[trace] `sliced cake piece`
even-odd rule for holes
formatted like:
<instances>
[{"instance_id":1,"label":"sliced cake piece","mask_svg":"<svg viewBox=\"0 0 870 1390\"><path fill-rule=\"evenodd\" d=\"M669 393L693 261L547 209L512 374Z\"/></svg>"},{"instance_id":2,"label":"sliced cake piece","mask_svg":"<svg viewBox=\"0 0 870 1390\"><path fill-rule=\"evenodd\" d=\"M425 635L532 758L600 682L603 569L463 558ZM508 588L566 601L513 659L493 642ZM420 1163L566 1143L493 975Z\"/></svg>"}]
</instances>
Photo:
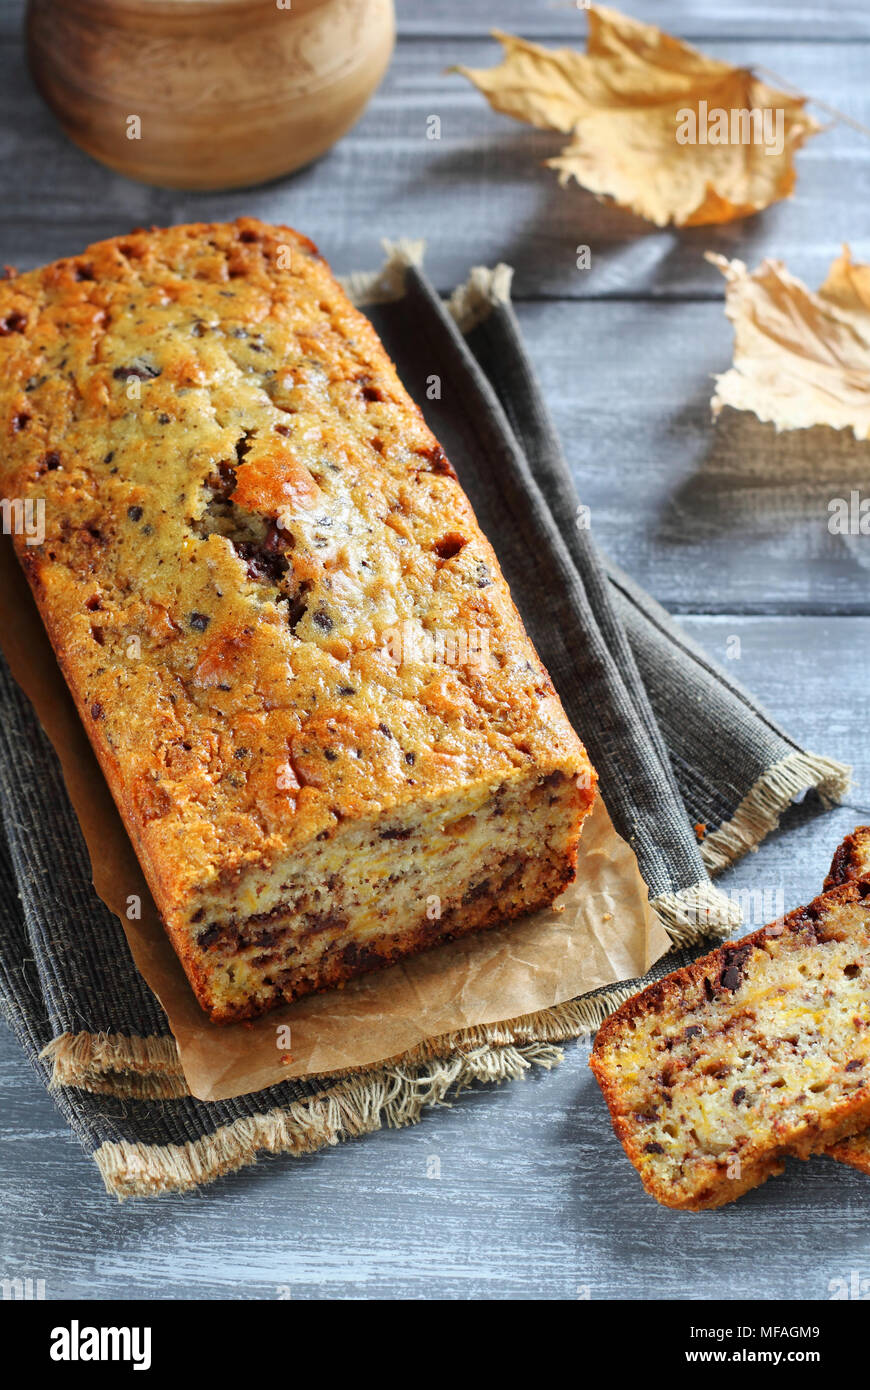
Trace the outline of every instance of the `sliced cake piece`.
<instances>
[{"instance_id":1,"label":"sliced cake piece","mask_svg":"<svg viewBox=\"0 0 870 1390\"><path fill-rule=\"evenodd\" d=\"M608 1103L614 1129L648 1191L663 1205L692 1211L719 1207L782 1169L785 1155L807 1157L870 1126L870 882L857 880L831 889L810 905L665 977L627 1001L599 1030L590 1064Z\"/></svg>"},{"instance_id":2,"label":"sliced cake piece","mask_svg":"<svg viewBox=\"0 0 870 1390\"><path fill-rule=\"evenodd\" d=\"M860 826L840 845L834 856L829 874L825 882L825 888L829 889L846 882L870 878L870 826ZM870 1133L866 1130L831 1147L827 1152L832 1157L870 1175Z\"/></svg>"}]
</instances>

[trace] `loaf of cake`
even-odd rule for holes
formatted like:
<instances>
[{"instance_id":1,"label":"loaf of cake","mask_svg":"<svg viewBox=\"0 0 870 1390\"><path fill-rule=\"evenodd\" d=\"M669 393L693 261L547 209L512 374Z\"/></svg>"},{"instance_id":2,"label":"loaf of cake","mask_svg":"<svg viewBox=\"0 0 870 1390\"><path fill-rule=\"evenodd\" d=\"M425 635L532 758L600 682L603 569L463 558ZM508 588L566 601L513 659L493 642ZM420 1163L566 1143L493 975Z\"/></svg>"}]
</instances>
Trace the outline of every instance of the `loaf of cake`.
<instances>
[{"instance_id":1,"label":"loaf of cake","mask_svg":"<svg viewBox=\"0 0 870 1390\"><path fill-rule=\"evenodd\" d=\"M663 1205L697 1211L720 1206L781 1170L786 1155L806 1156L827 1149L870 1123L870 882L856 878L832 889L804 908L669 975L628 1000L600 1027L590 1063L609 1107L613 1127L648 1191Z\"/></svg>"},{"instance_id":2,"label":"loaf of cake","mask_svg":"<svg viewBox=\"0 0 870 1390\"><path fill-rule=\"evenodd\" d=\"M202 1008L216 1021L240 1020L474 930L550 905L575 876L579 831L594 797L595 775L517 614L493 553L448 460L404 388L370 323L352 307L312 243L291 230L244 218L233 225L195 225L132 233L0 284L0 487L6 520L59 661L175 947Z\"/></svg>"}]
</instances>

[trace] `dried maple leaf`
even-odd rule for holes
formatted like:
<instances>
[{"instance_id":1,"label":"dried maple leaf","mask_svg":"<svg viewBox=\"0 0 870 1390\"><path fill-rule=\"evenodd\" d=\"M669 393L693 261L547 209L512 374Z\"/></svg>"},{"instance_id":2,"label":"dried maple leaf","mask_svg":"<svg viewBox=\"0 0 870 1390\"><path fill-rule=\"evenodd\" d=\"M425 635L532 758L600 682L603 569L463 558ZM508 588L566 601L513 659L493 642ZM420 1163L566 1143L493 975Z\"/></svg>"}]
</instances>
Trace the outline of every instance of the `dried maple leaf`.
<instances>
[{"instance_id":1,"label":"dried maple leaf","mask_svg":"<svg viewBox=\"0 0 870 1390\"><path fill-rule=\"evenodd\" d=\"M691 225L731 220L757 211L790 194L796 179L791 158L806 138L820 129L800 100L769 87L750 72L713 59L653 27L602 7L590 7L587 51L552 50L494 30L504 46L504 60L493 69L456 68L481 90L496 110L541 127L573 135L561 155L548 161L565 184L572 177L599 196L608 196L657 225Z\"/></svg>"},{"instance_id":2,"label":"dried maple leaf","mask_svg":"<svg viewBox=\"0 0 870 1390\"><path fill-rule=\"evenodd\" d=\"M788 272L780 262L766 260L751 274L743 263L709 253L706 258L721 269L727 280L725 310L735 329L733 366L717 379L712 404L715 415L726 405L755 413L762 421L774 423L777 430L807 428L819 425L852 430L857 440L870 439L870 266L853 262L846 246L816 293Z\"/></svg>"}]
</instances>

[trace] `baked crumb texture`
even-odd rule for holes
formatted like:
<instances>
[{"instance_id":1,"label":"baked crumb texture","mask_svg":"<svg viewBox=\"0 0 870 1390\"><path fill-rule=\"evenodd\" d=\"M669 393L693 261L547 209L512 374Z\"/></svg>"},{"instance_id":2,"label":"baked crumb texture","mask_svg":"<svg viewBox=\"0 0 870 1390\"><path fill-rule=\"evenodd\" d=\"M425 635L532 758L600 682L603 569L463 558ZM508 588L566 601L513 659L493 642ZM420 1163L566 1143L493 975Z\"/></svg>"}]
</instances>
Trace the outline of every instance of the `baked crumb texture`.
<instances>
[{"instance_id":1,"label":"baked crumb texture","mask_svg":"<svg viewBox=\"0 0 870 1390\"><path fill-rule=\"evenodd\" d=\"M291 230L244 218L233 225L194 225L131 234L0 284L0 486L3 498L44 505L44 540L32 545L19 525L14 542L76 703L145 871L169 933L203 1008L217 1021L241 1019L470 931L547 905L574 877L579 832L594 795L595 775L522 626L496 562L449 462L400 382L369 322L352 307L312 244Z\"/></svg>"},{"instance_id":2,"label":"baked crumb texture","mask_svg":"<svg viewBox=\"0 0 870 1390\"><path fill-rule=\"evenodd\" d=\"M590 1063L609 1106L614 1129L649 1193L666 1206L697 1211L722 1205L781 1170L787 1154L805 1158L866 1127L870 1115L870 882L856 881L837 886L805 907L657 982L628 1001L600 1028Z\"/></svg>"}]
</instances>

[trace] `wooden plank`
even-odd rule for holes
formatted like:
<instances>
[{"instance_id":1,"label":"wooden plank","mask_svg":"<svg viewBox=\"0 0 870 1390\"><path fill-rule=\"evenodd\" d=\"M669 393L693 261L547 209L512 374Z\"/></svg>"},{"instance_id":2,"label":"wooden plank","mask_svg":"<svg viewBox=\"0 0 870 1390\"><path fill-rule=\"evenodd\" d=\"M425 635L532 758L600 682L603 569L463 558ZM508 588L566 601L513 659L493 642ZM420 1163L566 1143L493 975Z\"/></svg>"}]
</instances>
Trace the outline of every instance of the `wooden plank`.
<instances>
[{"instance_id":1,"label":"wooden plank","mask_svg":"<svg viewBox=\"0 0 870 1390\"><path fill-rule=\"evenodd\" d=\"M851 240L856 257L870 258L870 231L853 206L870 175L870 138L841 125L814 140L799 154L797 195L759 216L718 228L660 230L598 201L576 186L562 189L542 162L560 148L560 137L534 130L493 112L465 80L445 71L452 62L488 65L497 57L494 43L476 39L421 40L401 44L383 86L358 126L318 163L290 178L257 189L214 195L190 195L133 184L90 160L63 137L29 81L17 45L0 47L0 157L6 170L0 229L0 260L26 267L79 250L94 240L144 225L252 214L296 225L313 237L340 273L379 263L381 237L426 237L430 274L444 290L462 280L471 264L507 261L516 267L516 291L522 297L722 297L722 277L702 259L708 247L755 263L764 255L778 255L811 284L819 284L843 240ZM870 102L864 46L797 43L749 44L735 40L711 45L711 51L738 62L760 57L772 68L870 126ZM577 270L577 246L591 247L592 269ZM427 117L441 116L441 140L427 140Z\"/></svg>"},{"instance_id":2,"label":"wooden plank","mask_svg":"<svg viewBox=\"0 0 870 1390\"><path fill-rule=\"evenodd\" d=\"M728 637L740 636L739 677L806 746L856 764L857 784L849 805L819 817L810 804L790 812L784 828L722 881L730 890L779 889L788 908L815 894L838 838L869 815L866 671L870 621L866 614L867 541L829 536L826 503L866 479L865 451L827 432L777 438L748 417L709 423L710 376L730 361L731 333L717 301L721 284L700 256L708 244L751 261L776 253L810 283L818 283L842 238L868 260L870 245L853 205L866 195L870 154L866 140L842 126L811 144L800 157L797 198L757 218L716 231L656 232L574 190L561 193L539 163L557 147L551 138L496 116L463 81L442 71L451 61L488 65L497 49L483 37L495 14L491 4L436 0L399 7L402 42L386 82L359 127L316 167L266 189L209 197L148 190L104 171L64 141L31 87L21 60L19 0L0 0L0 154L5 176L0 258L30 266L134 225L253 213L298 224L315 237L340 271L376 263L381 235L426 235L430 272L443 290L462 279L470 262L514 262L521 322L602 545L671 607L698 612L685 626L722 661ZM831 1279L870 1274L851 1233L868 1199L864 1177L822 1160L799 1166L726 1211L690 1219L662 1211L646 1198L613 1138L581 1045L570 1048L563 1067L520 1084L470 1093L409 1131L382 1134L302 1160L276 1159L194 1196L119 1205L105 1196L93 1165L79 1152L8 1032L0 1032L0 1257L3 1274L46 1278L48 1297L273 1298L288 1287L293 1297L508 1298L828 1298ZM728 7L685 0L632 0L631 10L736 62L760 62L870 124L865 48L836 42L870 37L870 13L852 0L825 7L807 0L730 0ZM498 25L555 42L582 35L583 20L542 0L501 0ZM574 270L574 247L592 246L593 270ZM429 114L442 115L442 141L424 140ZM441 1159L441 1178L426 1177L432 1157ZM823 617L781 616L810 609Z\"/></svg>"},{"instance_id":3,"label":"wooden plank","mask_svg":"<svg viewBox=\"0 0 870 1390\"><path fill-rule=\"evenodd\" d=\"M870 15L860 0L839 0L827 5L818 0L729 0L727 5L698 0L626 0L623 11L644 22L655 24L674 35L699 44L706 40L729 38L784 41L803 40L825 43L870 38ZM405 39L443 35L480 38L495 27L543 41L583 46L586 22L581 8L566 0L469 0L460 5L454 0L396 0L398 34ZM0 0L0 42L20 35L25 0Z\"/></svg>"},{"instance_id":4,"label":"wooden plank","mask_svg":"<svg viewBox=\"0 0 870 1390\"><path fill-rule=\"evenodd\" d=\"M671 34L695 43L710 39L741 38L778 40L793 39L826 42L870 38L870 13L856 0L840 0L828 5L815 0L728 0L727 5L700 0L628 0L615 7L643 22L654 24ZM428 0L425 5L398 2L397 9L399 32L403 37L441 35L477 36L497 28L532 38L583 45L585 33L583 6L567 0L500 0L496 6L489 0L475 0L457 7L456 0Z\"/></svg>"},{"instance_id":5,"label":"wooden plank","mask_svg":"<svg viewBox=\"0 0 870 1390\"><path fill-rule=\"evenodd\" d=\"M779 434L750 415L728 411L714 424L709 410L714 375L731 365L732 331L719 303L519 303L518 314L528 347L556 422L583 501L591 508L593 529L602 548L673 611L870 613L870 537L833 535L828 530L830 499L867 491L867 448L845 432L820 429Z\"/></svg>"},{"instance_id":6,"label":"wooden plank","mask_svg":"<svg viewBox=\"0 0 870 1390\"><path fill-rule=\"evenodd\" d=\"M7 1030L0 1030L0 1103L5 1133L0 1152L0 1267L4 1274L45 1278L48 1298L275 1298L288 1287L293 1299L394 1297L403 1299L618 1298L826 1299L830 1280L870 1268L853 1239L869 1190L864 1176L825 1160L791 1164L783 1176L721 1212L691 1218L660 1209L646 1196L610 1131L604 1106L586 1066L587 1045L571 1045L562 1066L519 1083L467 1093L452 1108L429 1112L415 1129L377 1134L303 1159L273 1158L197 1194L120 1205L105 1195L95 1169L71 1141ZM780 889L787 909L816 894L838 839L869 813L870 748L854 732L867 724L866 652L870 643L870 619L720 618L687 619L689 632L720 658L727 635L741 636L740 678L768 702L772 714L813 749L855 762L859 781L850 805L821 816L808 805L790 812L785 827L721 881L725 888ZM427 1176L431 1158L440 1159L440 1179Z\"/></svg>"}]
</instances>

